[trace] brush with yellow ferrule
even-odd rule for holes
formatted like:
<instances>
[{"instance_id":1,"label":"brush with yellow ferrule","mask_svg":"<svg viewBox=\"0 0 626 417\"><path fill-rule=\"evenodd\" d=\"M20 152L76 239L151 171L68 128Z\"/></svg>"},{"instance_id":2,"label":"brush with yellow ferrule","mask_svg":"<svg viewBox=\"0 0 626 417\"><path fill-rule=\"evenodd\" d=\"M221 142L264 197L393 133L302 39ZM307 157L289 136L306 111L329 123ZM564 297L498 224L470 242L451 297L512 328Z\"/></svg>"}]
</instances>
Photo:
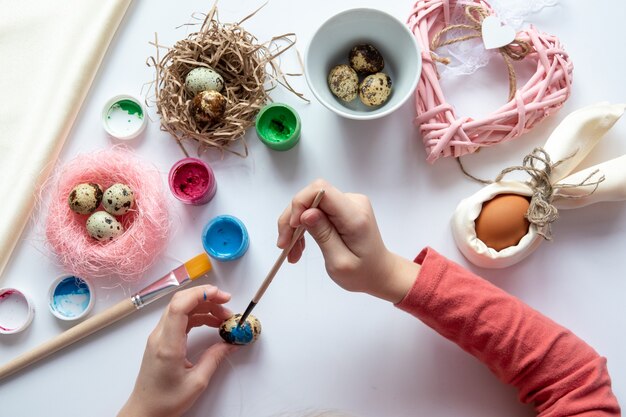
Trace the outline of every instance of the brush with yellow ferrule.
<instances>
[{"instance_id":1,"label":"brush with yellow ferrule","mask_svg":"<svg viewBox=\"0 0 626 417\"><path fill-rule=\"evenodd\" d=\"M203 253L189 260L134 295L130 299L126 299L98 314L93 316L33 349L21 355L4 365L0 367L0 380L72 344L97 331L110 325L166 295L180 289L209 272L212 267L207 254Z\"/></svg>"}]
</instances>

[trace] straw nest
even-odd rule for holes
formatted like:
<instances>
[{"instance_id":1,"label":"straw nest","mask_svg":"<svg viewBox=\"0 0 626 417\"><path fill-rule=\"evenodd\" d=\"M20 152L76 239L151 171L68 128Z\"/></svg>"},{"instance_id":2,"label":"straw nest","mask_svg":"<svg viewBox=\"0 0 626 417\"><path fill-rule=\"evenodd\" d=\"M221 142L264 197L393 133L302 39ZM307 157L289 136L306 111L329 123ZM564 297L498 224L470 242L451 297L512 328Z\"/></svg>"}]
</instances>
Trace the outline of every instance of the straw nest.
<instances>
[{"instance_id":1,"label":"straw nest","mask_svg":"<svg viewBox=\"0 0 626 417\"><path fill-rule=\"evenodd\" d=\"M218 18L217 8L215 4L202 22L199 30L169 48L161 46L155 36L156 57L149 57L148 65L155 67L154 99L161 122L161 129L171 133L186 154L181 142L189 140L197 142L199 154L212 148L246 157L249 153L244 138L245 131L254 124L257 113L270 99L268 93L278 85L282 85L302 99L308 101L291 87L285 76L298 74L285 74L281 71L276 58L295 45L295 33L290 33L274 37L266 43L259 43L256 37L245 30L241 24L256 14L258 10L236 23L221 23ZM228 99L224 116L214 124L199 122L194 118L191 109L193 96L185 88L185 76L195 67L212 67L223 77L225 86L222 94ZM167 51L161 56L162 49Z\"/></svg>"}]
</instances>

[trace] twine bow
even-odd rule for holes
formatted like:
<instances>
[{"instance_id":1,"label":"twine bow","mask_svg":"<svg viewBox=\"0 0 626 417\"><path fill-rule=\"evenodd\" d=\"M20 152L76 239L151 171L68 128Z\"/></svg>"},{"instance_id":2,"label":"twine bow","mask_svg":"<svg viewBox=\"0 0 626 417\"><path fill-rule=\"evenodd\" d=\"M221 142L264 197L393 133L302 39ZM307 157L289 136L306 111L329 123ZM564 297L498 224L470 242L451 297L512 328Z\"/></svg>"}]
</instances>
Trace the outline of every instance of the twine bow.
<instances>
[{"instance_id":1,"label":"twine bow","mask_svg":"<svg viewBox=\"0 0 626 417\"><path fill-rule=\"evenodd\" d=\"M432 39L430 47L432 59L445 65L450 64L450 59L446 57L441 57L432 52L440 47L467 40L477 38L482 38L482 23L484 19L490 15L490 11L482 6L474 5L469 5L465 7L465 15L472 24L460 24L448 25L435 34ZM517 89L516 74L512 62L522 59L532 51L531 45L527 42L516 37L512 42L498 49L507 67L509 80L509 93L508 100L511 101L515 96ZM469 34L448 39L442 41L442 37L445 33L456 29L461 29L473 32Z\"/></svg>"},{"instance_id":2,"label":"twine bow","mask_svg":"<svg viewBox=\"0 0 626 417\"><path fill-rule=\"evenodd\" d=\"M585 197L594 193L600 184L606 179L602 173L594 181L593 178L601 171L597 169L589 173L583 180L576 184L566 183L552 183L550 177L554 169L562 163L574 156L575 152L569 156L553 163L548 153L541 147L537 147L529 154L524 157L522 165L509 167L501 171L494 181L483 180L473 176L465 170L459 158L457 160L464 174L470 178L485 184L489 184L500 181L509 173L516 171L525 171L531 178L527 183L533 191L529 208L525 216L531 224L535 225L538 234L547 240L552 240L551 224L558 219L558 210L552 203L555 197L575 199ZM559 189L585 187L593 186L592 190L585 194L575 196L560 194Z\"/></svg>"}]
</instances>

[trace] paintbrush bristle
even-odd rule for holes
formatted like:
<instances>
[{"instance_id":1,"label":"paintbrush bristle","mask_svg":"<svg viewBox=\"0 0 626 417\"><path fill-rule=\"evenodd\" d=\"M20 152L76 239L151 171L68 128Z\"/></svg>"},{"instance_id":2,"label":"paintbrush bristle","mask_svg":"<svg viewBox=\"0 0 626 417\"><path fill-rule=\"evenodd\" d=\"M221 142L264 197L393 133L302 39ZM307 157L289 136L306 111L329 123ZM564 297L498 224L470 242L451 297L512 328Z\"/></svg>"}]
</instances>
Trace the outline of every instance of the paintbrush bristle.
<instances>
[{"instance_id":1,"label":"paintbrush bristle","mask_svg":"<svg viewBox=\"0 0 626 417\"><path fill-rule=\"evenodd\" d=\"M186 269L191 280L193 280L205 274L211 270L212 266L209 258L206 253L202 253L187 261L184 265Z\"/></svg>"}]
</instances>

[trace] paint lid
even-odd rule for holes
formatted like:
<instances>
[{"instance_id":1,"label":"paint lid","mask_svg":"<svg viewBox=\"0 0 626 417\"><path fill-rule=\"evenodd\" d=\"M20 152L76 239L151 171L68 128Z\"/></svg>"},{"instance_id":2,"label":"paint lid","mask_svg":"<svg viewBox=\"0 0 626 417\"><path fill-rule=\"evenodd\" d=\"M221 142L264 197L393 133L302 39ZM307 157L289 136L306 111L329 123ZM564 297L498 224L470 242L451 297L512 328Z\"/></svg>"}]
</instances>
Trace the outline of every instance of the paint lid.
<instances>
[{"instance_id":1,"label":"paint lid","mask_svg":"<svg viewBox=\"0 0 626 417\"><path fill-rule=\"evenodd\" d=\"M105 131L111 136L117 139L124 140L129 140L134 138L143 132L147 124L147 118L145 108L141 101L130 95L122 94L113 97L106 102L102 114L102 120Z\"/></svg>"},{"instance_id":2,"label":"paint lid","mask_svg":"<svg viewBox=\"0 0 626 417\"><path fill-rule=\"evenodd\" d=\"M170 170L168 177L168 181L171 192L176 198L186 204L199 205L206 204L215 196L217 189L217 183L213 171L208 164L197 158L189 157L178 161Z\"/></svg>"},{"instance_id":3,"label":"paint lid","mask_svg":"<svg viewBox=\"0 0 626 417\"><path fill-rule=\"evenodd\" d=\"M92 286L88 280L72 275L65 274L56 278L50 287L49 292L49 306L50 310L54 316L62 320L69 321L77 320L88 314L92 309L95 302L94 292Z\"/></svg>"},{"instance_id":4,"label":"paint lid","mask_svg":"<svg viewBox=\"0 0 626 417\"><path fill-rule=\"evenodd\" d=\"M266 144L269 148L280 151L285 151L291 148L297 144L300 138L301 128L301 121L297 112L291 107L282 103L272 103L262 108L256 118L256 129L257 135L262 142Z\"/></svg>"},{"instance_id":5,"label":"paint lid","mask_svg":"<svg viewBox=\"0 0 626 417\"><path fill-rule=\"evenodd\" d=\"M202 233L202 243L205 250L209 256L219 261L231 261L240 258L247 250L249 246L249 238L247 230L244 224L236 217L229 215L220 215L209 221L205 226Z\"/></svg>"},{"instance_id":6,"label":"paint lid","mask_svg":"<svg viewBox=\"0 0 626 417\"><path fill-rule=\"evenodd\" d=\"M33 319L34 315L34 308L29 298L22 292L14 288L2 288L0 291L0 334L13 334L21 332L29 326Z\"/></svg>"}]
</instances>

